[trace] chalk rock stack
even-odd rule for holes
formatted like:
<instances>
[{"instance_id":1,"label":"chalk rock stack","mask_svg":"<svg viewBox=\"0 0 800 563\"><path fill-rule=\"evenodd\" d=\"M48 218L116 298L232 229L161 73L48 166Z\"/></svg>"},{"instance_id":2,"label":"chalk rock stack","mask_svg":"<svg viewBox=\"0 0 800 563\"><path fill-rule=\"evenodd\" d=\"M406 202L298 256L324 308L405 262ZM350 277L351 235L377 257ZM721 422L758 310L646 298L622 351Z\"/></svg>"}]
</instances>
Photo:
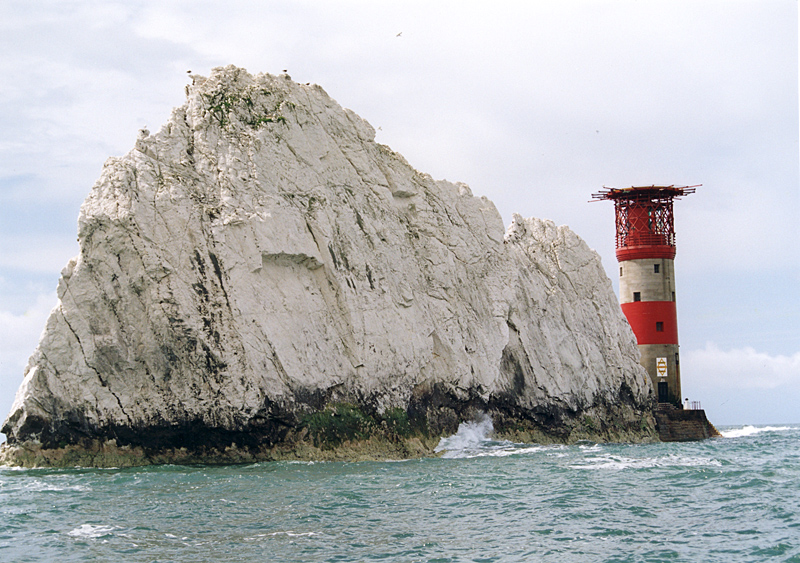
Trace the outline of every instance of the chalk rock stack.
<instances>
[{"instance_id":1,"label":"chalk rock stack","mask_svg":"<svg viewBox=\"0 0 800 563\"><path fill-rule=\"evenodd\" d=\"M81 253L64 268L58 287L59 302L31 359L5 426L10 451L82 449L128 448L146 462L170 450L199 460L235 449L259 460L311 446L323 414L346 404L380 434L389 414L406 423L404 436L439 436L479 411L490 413L499 432L560 441L579 439L647 439L653 437L653 390L639 361L636 344L596 253L568 228L516 216L506 232L495 206L485 197L474 197L467 185L435 180L411 167L400 155L375 142L373 128L351 111L341 107L318 86L296 84L285 75L251 75L236 67L216 68L208 78L194 76L186 99L158 134L142 131L134 149L124 157L109 159L80 212L78 234ZM369 432L347 437L370 441Z\"/></svg>"}]
</instances>

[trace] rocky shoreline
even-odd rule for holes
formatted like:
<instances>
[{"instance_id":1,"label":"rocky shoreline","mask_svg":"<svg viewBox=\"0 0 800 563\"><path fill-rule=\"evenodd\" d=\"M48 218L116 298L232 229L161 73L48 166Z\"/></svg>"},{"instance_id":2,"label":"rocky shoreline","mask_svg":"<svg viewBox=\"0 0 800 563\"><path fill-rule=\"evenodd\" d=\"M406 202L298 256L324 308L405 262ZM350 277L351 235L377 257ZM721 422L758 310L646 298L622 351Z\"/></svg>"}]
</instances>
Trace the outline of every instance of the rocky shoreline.
<instances>
[{"instance_id":1,"label":"rocky shoreline","mask_svg":"<svg viewBox=\"0 0 800 563\"><path fill-rule=\"evenodd\" d=\"M88 439L58 447L47 447L32 441L0 447L0 464L25 467L125 467L167 464L233 464L278 461L366 461L399 460L438 456L437 446L442 438L456 432L460 421L486 417L484 411L469 407L460 414L448 407L427 410L425 420L409 419L407 413L398 409L379 415L368 415L352 404L338 403L307 416L297 427L287 429L277 443L270 443L258 434L233 436L211 438L207 428L185 428L185 435L173 440L180 445L166 446L146 437L164 435L164 428L147 428L128 434L139 438L120 443L115 439ZM495 429L491 439L530 444L573 444L579 442L641 443L659 441L652 414L628 410L626 415L610 414L606 408L603 415L582 414L580 419L561 420L558 427L513 418L499 411L494 411Z\"/></svg>"}]
</instances>

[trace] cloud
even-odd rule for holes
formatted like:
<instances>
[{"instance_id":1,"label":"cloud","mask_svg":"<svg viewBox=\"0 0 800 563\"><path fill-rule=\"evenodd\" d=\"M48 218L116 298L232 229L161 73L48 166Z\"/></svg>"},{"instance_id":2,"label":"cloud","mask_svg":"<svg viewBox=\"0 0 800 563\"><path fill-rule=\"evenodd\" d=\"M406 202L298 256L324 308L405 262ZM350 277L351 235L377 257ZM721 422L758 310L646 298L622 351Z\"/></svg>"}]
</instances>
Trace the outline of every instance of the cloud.
<instances>
[{"instance_id":1,"label":"cloud","mask_svg":"<svg viewBox=\"0 0 800 563\"><path fill-rule=\"evenodd\" d=\"M56 292L38 294L34 303L23 313L17 314L4 310L0 310L0 425L10 411L17 389L22 382L24 369L28 359L35 349L45 327L47 318L57 302Z\"/></svg>"},{"instance_id":2,"label":"cloud","mask_svg":"<svg viewBox=\"0 0 800 563\"><path fill-rule=\"evenodd\" d=\"M131 148L138 129L146 125L155 128L167 119L172 106L182 102L187 50L168 41L140 37L130 26L131 11L122 3L72 2L61 5L49 5L34 2L29 5L3 5L0 10L0 48L10 56L0 58L0 73L4 78L0 91L0 125L4 134L0 146L0 166L4 174L29 176L36 189L18 190L18 196L42 202L82 198L98 175L102 163L108 156L124 154Z\"/></svg>"},{"instance_id":3,"label":"cloud","mask_svg":"<svg viewBox=\"0 0 800 563\"><path fill-rule=\"evenodd\" d=\"M699 385L743 389L774 389L782 387L800 386L800 351L791 355L771 355L757 351L751 347L723 350L713 343L708 341L704 349L691 351L683 355L683 371L691 372Z\"/></svg>"},{"instance_id":4,"label":"cloud","mask_svg":"<svg viewBox=\"0 0 800 563\"><path fill-rule=\"evenodd\" d=\"M0 351L3 366L10 359L18 365L23 367L28 357L33 351L45 326L47 318L57 302L56 292L38 295L33 305L22 314L15 314L11 312L0 310Z\"/></svg>"},{"instance_id":5,"label":"cloud","mask_svg":"<svg viewBox=\"0 0 800 563\"><path fill-rule=\"evenodd\" d=\"M69 259L77 255L79 250L74 234L71 239L66 239L58 234L40 234L32 235L27 233L23 235L4 234L0 240L0 268L9 271L40 273L44 274L57 272L66 266Z\"/></svg>"}]
</instances>

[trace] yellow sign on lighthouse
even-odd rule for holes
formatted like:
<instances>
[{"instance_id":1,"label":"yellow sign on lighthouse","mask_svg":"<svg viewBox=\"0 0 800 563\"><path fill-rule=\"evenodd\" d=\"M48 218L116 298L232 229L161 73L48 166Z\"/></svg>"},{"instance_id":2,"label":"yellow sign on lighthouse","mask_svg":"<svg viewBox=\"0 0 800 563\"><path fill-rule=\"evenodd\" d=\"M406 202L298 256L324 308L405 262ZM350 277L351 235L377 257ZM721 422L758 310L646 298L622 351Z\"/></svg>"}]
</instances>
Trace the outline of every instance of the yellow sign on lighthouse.
<instances>
[{"instance_id":1,"label":"yellow sign on lighthouse","mask_svg":"<svg viewBox=\"0 0 800 563\"><path fill-rule=\"evenodd\" d=\"M656 358L656 369L658 377L667 377L667 359L664 357Z\"/></svg>"}]
</instances>

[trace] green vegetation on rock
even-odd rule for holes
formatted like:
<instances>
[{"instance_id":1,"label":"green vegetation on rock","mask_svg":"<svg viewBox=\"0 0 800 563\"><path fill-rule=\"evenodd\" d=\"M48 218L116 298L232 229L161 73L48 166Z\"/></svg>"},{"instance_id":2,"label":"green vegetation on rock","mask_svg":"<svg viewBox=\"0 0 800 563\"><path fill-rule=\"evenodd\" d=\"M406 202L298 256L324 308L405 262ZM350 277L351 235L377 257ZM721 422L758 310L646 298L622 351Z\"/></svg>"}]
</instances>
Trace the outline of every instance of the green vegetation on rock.
<instances>
[{"instance_id":1,"label":"green vegetation on rock","mask_svg":"<svg viewBox=\"0 0 800 563\"><path fill-rule=\"evenodd\" d=\"M334 448L345 442L352 441L365 440L374 436L394 441L409 437L413 434L411 425L406 411L400 408L387 409L383 414L367 414L356 405L348 403L335 403L327 406L324 410L306 415L301 419L301 425L308 431L308 435L315 446L324 449Z\"/></svg>"},{"instance_id":2,"label":"green vegetation on rock","mask_svg":"<svg viewBox=\"0 0 800 563\"><path fill-rule=\"evenodd\" d=\"M268 123L286 123L286 117L280 112L284 105L294 110L295 104L278 99L271 91L262 88L246 87L241 91L229 90L219 88L209 93L201 94L212 117L224 128L230 124L233 116L243 123L256 128Z\"/></svg>"}]
</instances>

